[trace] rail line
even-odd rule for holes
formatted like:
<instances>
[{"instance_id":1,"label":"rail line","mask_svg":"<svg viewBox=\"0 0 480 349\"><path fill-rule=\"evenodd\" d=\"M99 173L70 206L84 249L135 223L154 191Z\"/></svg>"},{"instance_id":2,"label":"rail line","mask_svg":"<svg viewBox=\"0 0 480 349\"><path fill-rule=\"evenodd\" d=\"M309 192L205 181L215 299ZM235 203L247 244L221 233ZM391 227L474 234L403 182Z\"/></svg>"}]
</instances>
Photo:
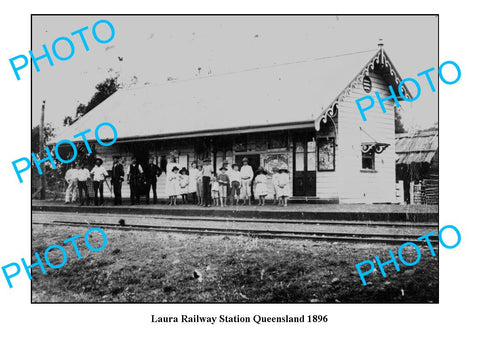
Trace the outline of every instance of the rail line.
<instances>
[{"instance_id":1,"label":"rail line","mask_svg":"<svg viewBox=\"0 0 480 349\"><path fill-rule=\"evenodd\" d=\"M324 231L310 232L294 230L283 230L285 231L239 228L205 228L182 226L173 227L138 224L132 224L124 225L108 223L92 222L64 221L55 220L51 222L33 222L33 224L60 226L78 226L106 228L111 228L119 230L135 230L152 231L166 233L198 234L203 235L225 235L247 236L268 239L292 239L337 242L350 242L363 243L367 242L374 243L384 243L401 244L410 241L416 241L417 236L410 234L399 234L365 233L357 234L339 231L331 232ZM438 245L438 237L432 237L431 242Z\"/></svg>"},{"instance_id":2,"label":"rail line","mask_svg":"<svg viewBox=\"0 0 480 349\"><path fill-rule=\"evenodd\" d=\"M391 221L393 222L385 221L357 221L335 220L315 220L307 219L303 220L293 219L285 219L281 221L276 219L260 218L249 218L227 217L213 217L191 216L178 216L166 215L150 216L149 214L148 219L169 220L176 220L214 222L229 222L252 223L276 223L310 225L336 225L340 226L345 225L351 226L394 227L403 228L416 227L414 228L438 229L438 224L431 222L407 222ZM94 216L111 216L111 214L95 213ZM134 215L140 217L146 217L143 215Z\"/></svg>"}]
</instances>

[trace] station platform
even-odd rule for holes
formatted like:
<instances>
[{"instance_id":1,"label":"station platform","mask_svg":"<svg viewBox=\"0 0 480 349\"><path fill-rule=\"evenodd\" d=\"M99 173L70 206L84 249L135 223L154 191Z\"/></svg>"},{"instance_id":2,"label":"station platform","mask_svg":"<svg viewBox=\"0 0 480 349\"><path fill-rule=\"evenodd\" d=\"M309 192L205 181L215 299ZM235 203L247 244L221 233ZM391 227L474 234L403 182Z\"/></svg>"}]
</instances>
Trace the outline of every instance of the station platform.
<instances>
[{"instance_id":1,"label":"station platform","mask_svg":"<svg viewBox=\"0 0 480 349\"><path fill-rule=\"evenodd\" d=\"M149 204L129 205L128 199L122 206L115 206L109 199L103 206L80 206L76 204L65 204L61 201L32 200L32 211L87 213L151 215L159 215L185 217L212 217L225 218L274 219L279 221L286 220L327 220L336 221L409 222L416 223L425 222L437 224L439 220L438 211L438 206L416 205L364 204L289 204L286 208L270 204L263 206L250 206L202 207L191 204L180 204L176 206L169 206L164 203L156 204Z\"/></svg>"}]
</instances>

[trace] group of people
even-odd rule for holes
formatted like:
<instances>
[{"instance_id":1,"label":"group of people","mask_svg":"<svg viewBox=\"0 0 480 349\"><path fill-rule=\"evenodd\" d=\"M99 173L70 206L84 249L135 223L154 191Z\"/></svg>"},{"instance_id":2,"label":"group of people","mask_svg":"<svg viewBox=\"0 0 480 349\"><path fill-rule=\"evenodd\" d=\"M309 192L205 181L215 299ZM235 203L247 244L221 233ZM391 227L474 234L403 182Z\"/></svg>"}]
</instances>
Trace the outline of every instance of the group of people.
<instances>
[{"instance_id":1,"label":"group of people","mask_svg":"<svg viewBox=\"0 0 480 349\"><path fill-rule=\"evenodd\" d=\"M233 164L230 169L225 161L220 169L220 173L216 174L209 158L201 162L193 161L189 170L184 167L180 169L172 156L166 165L166 193L169 198L168 205L177 205L177 197L181 197L183 203L191 202L204 207L217 206L238 205L241 199L243 205L251 205L252 189L258 200L258 205L265 206L265 199L268 194L267 173L261 166L257 171L255 176L252 168L248 163L248 158L243 158L241 167L237 164ZM80 200L80 205L89 205L89 196L87 182L90 178L93 182L94 202L96 206L104 204L103 185L108 176L113 187L114 205L122 205L121 187L125 177L125 171L119 157L115 156L110 175L103 165L103 159L97 158L94 166L90 171L83 164L78 163L66 172L65 178L67 185L65 204L75 201L78 193ZM134 157L129 166L126 178L130 188L130 205L140 204L140 195L146 195L146 204L150 203L150 191L153 195L153 203L157 204L157 178L161 175L161 171L151 158L145 170ZM272 168L273 173L272 177L274 196L274 204L287 206L287 199L290 194L290 180L287 167Z\"/></svg>"},{"instance_id":2,"label":"group of people","mask_svg":"<svg viewBox=\"0 0 480 349\"><path fill-rule=\"evenodd\" d=\"M99 158L96 159L94 167L89 171L84 164L77 163L65 173L65 180L67 183L67 187L65 195L65 205L74 202L79 195L80 205L89 205L90 200L87 182L89 180L93 181L94 203L96 206L104 204L104 182L113 191L114 197L114 205L122 205L122 194L121 196L122 184L125 179L125 171L123 166L120 162L120 157L115 155L110 175L103 165L103 160ZM126 178L130 188L130 205L140 204L140 196L146 193L146 203L149 205L151 188L153 192L153 204L157 203L156 183L157 179L160 175L160 168L151 159L145 171L137 161L135 157L132 161L129 167ZM106 180L110 176L111 188Z\"/></svg>"},{"instance_id":3,"label":"group of people","mask_svg":"<svg viewBox=\"0 0 480 349\"><path fill-rule=\"evenodd\" d=\"M79 197L80 205L89 204L90 198L87 183L88 179L93 181L93 187L95 195L95 205L101 205L104 203L103 190L103 183L109 175L105 168L102 165L103 161L100 159L96 159L96 163L92 170L87 169L83 163L82 164L78 162L68 169L65 175L65 180L67 183L67 187L65 195L65 205L76 201L78 195Z\"/></svg>"},{"instance_id":4,"label":"group of people","mask_svg":"<svg viewBox=\"0 0 480 349\"><path fill-rule=\"evenodd\" d=\"M167 165L167 179L166 192L169 199L169 205L177 205L177 197L182 196L182 203L187 203L190 195L193 203L204 207L215 206L238 205L241 199L243 205L251 205L251 190L253 185L254 192L258 199L258 205L265 206L265 199L268 194L267 173L261 166L255 176L252 168L248 163L248 158L243 158L241 167L234 163L230 169L225 161L219 171L216 175L209 159L205 159L201 163L193 161L189 171L184 167L179 169L173 161ZM273 174L274 204L279 204L287 206L287 199L290 194L289 184L290 180L287 167L273 168Z\"/></svg>"}]
</instances>

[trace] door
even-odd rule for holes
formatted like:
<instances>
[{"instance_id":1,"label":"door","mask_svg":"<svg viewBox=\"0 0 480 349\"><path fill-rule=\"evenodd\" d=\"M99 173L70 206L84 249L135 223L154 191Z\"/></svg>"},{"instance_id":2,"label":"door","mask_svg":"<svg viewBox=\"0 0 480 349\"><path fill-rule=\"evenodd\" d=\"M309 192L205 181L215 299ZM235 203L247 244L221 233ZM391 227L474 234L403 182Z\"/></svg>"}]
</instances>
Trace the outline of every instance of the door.
<instances>
[{"instance_id":1,"label":"door","mask_svg":"<svg viewBox=\"0 0 480 349\"><path fill-rule=\"evenodd\" d=\"M297 137L294 142L293 183L293 196L309 196L316 197L316 143L311 136L304 134Z\"/></svg>"}]
</instances>

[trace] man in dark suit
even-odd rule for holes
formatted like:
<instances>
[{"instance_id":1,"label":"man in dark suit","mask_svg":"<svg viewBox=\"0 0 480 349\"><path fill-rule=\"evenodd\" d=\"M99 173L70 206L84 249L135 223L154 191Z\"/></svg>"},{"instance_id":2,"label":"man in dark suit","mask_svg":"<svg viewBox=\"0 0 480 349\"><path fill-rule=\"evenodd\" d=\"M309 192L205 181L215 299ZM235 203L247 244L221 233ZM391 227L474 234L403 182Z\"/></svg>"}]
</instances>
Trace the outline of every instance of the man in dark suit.
<instances>
[{"instance_id":1,"label":"man in dark suit","mask_svg":"<svg viewBox=\"0 0 480 349\"><path fill-rule=\"evenodd\" d=\"M114 195L114 205L121 205L122 203L121 192L122 183L124 179L124 170L123 165L119 162L119 158L118 156L114 156L114 162L112 168L112 177L111 182L113 187Z\"/></svg>"},{"instance_id":2,"label":"man in dark suit","mask_svg":"<svg viewBox=\"0 0 480 349\"><path fill-rule=\"evenodd\" d=\"M146 172L147 188L146 203L149 204L150 192L150 188L152 189L153 193L153 204L157 204L157 191L156 193L157 178L161 173L160 168L154 163L154 159L150 157Z\"/></svg>"},{"instance_id":3,"label":"man in dark suit","mask_svg":"<svg viewBox=\"0 0 480 349\"><path fill-rule=\"evenodd\" d=\"M145 187L143 186L145 178L144 175L144 171L141 165L137 161L135 157L133 157L129 168L129 174L128 172L127 180L130 186L130 205L139 204L140 202L140 195L144 190Z\"/></svg>"}]
</instances>

